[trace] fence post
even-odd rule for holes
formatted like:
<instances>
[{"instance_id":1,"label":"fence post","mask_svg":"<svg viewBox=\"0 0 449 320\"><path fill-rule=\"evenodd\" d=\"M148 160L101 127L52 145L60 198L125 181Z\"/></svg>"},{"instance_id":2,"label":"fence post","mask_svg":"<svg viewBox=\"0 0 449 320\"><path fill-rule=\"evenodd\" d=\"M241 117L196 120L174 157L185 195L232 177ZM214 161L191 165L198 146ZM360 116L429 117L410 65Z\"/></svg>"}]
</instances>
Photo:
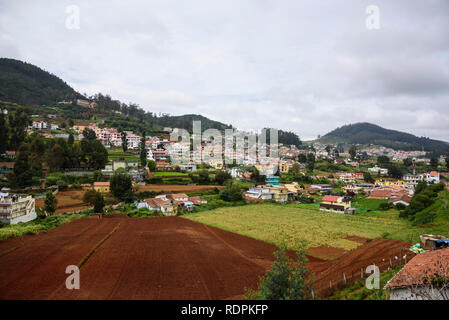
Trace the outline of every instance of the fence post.
<instances>
[{"instance_id":1,"label":"fence post","mask_svg":"<svg viewBox=\"0 0 449 320\"><path fill-rule=\"evenodd\" d=\"M363 279L363 268L361 268L361 279Z\"/></svg>"},{"instance_id":2,"label":"fence post","mask_svg":"<svg viewBox=\"0 0 449 320\"><path fill-rule=\"evenodd\" d=\"M332 291L332 281L330 279L330 288Z\"/></svg>"},{"instance_id":3,"label":"fence post","mask_svg":"<svg viewBox=\"0 0 449 320\"><path fill-rule=\"evenodd\" d=\"M314 290L313 289L311 290L312 298L314 301Z\"/></svg>"},{"instance_id":4,"label":"fence post","mask_svg":"<svg viewBox=\"0 0 449 320\"><path fill-rule=\"evenodd\" d=\"M345 285L347 283L345 273L343 273L343 277Z\"/></svg>"}]
</instances>

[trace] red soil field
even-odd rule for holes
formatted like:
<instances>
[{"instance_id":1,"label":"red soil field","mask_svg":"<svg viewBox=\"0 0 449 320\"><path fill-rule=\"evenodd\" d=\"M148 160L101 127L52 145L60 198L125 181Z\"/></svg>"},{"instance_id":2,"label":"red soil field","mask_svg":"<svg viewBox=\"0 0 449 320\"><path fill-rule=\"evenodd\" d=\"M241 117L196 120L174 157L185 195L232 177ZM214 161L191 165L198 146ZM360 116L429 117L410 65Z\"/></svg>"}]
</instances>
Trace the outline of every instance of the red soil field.
<instances>
[{"instance_id":1,"label":"red soil field","mask_svg":"<svg viewBox=\"0 0 449 320\"><path fill-rule=\"evenodd\" d=\"M320 294L321 297L325 297L331 292L330 287L332 281L332 286L343 285L344 281L343 273L348 283L356 282L361 280L361 269L363 269L364 274L367 266L374 264L380 268L380 272L385 271L390 265L390 258L393 267L405 263L403 256L406 255L407 262L415 255L407 249L413 244L407 242L385 239L374 239L366 242L362 245L355 249L347 252L338 258L331 261L324 261L322 265L318 264L314 267L309 266L309 270L315 273L315 292Z\"/></svg>"},{"instance_id":2,"label":"red soil field","mask_svg":"<svg viewBox=\"0 0 449 320\"><path fill-rule=\"evenodd\" d=\"M65 270L68 265L77 265L88 252L118 224L117 220L92 218L85 218L74 221L42 234L9 239L0 242L0 291L0 299L48 299L58 287L65 284L66 277Z\"/></svg>"},{"instance_id":3,"label":"red soil field","mask_svg":"<svg viewBox=\"0 0 449 320\"><path fill-rule=\"evenodd\" d=\"M84 210L93 207L85 204L82 200L83 196L85 192L84 190L71 190L69 191L61 191L56 194L56 198L58 199L57 209L56 209L55 213L58 214L73 212ZM36 200L36 208L44 208L44 202L45 198L40 198Z\"/></svg>"},{"instance_id":4,"label":"red soil field","mask_svg":"<svg viewBox=\"0 0 449 320\"><path fill-rule=\"evenodd\" d=\"M147 219L131 218L93 218L81 219L54 229L46 234L10 239L0 242L0 254L14 248L18 249L0 256L0 299L212 299L241 298L247 288L256 288L259 278L273 262L273 252L277 249L273 245L177 217L156 217ZM80 269L81 290L66 290L65 285L65 267L70 264L77 265L88 252L115 227L120 222L120 226L112 236L101 245Z\"/></svg>"},{"instance_id":5,"label":"red soil field","mask_svg":"<svg viewBox=\"0 0 449 320\"><path fill-rule=\"evenodd\" d=\"M272 245L188 220L176 217L164 217L147 219L122 219L120 227L114 235L100 247L81 269L81 290L71 291L61 288L55 293L56 297L63 299L225 299L243 295L245 288L253 288L257 286L259 276L263 275L273 259L272 253L276 248Z\"/></svg>"},{"instance_id":6,"label":"red soil field","mask_svg":"<svg viewBox=\"0 0 449 320\"><path fill-rule=\"evenodd\" d=\"M0 299L242 299L246 288L256 289L259 279L273 263L273 252L278 249L273 245L203 224L178 217L128 218L83 218L57 228L48 233L5 240L0 243ZM356 249L343 253L338 248L322 247L309 249L315 254L340 255L330 261L308 256L308 269L315 274L315 293L324 298L331 293L328 289L330 280L334 286L342 281L343 272L349 281L353 274L355 280L360 280L360 269L374 263L384 271L391 257L407 254L411 260L411 252L405 251L410 244L394 240L376 239L367 242ZM81 289L69 290L65 288L65 268L71 264L77 265L103 239L111 234L109 238L98 247L80 269ZM289 257L294 257L294 252L288 252ZM118 225L116 232L110 232Z\"/></svg>"},{"instance_id":7,"label":"red soil field","mask_svg":"<svg viewBox=\"0 0 449 320\"><path fill-rule=\"evenodd\" d=\"M344 249L327 246L319 246L317 247L311 248L307 250L307 254L324 260L331 260L337 258L341 256L346 252Z\"/></svg>"}]
</instances>

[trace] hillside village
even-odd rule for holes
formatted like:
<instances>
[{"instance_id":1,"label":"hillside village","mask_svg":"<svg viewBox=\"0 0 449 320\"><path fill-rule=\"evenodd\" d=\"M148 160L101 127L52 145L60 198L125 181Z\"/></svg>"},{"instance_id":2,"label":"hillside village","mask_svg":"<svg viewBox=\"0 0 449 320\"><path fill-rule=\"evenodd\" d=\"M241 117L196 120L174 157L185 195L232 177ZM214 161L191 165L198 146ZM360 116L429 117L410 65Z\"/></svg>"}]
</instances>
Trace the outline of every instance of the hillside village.
<instances>
[{"instance_id":1,"label":"hillside village","mask_svg":"<svg viewBox=\"0 0 449 320\"><path fill-rule=\"evenodd\" d=\"M188 185L198 183L197 175L200 171L204 174L212 176L220 172L227 172L226 180L245 183L255 183L240 192L247 202L274 201L280 203L285 203L297 201L309 203L318 202L321 209L355 214L358 209L351 206L351 201L364 199L383 200L384 207L395 206L401 207L409 205L418 184L422 182L430 185L442 183L448 187L446 159L443 155L438 159L428 159L425 151L401 151L374 145L358 149L353 145L350 150L344 150L341 145L315 143L301 146L278 144L278 158L270 158L263 163L259 163L246 145L242 154L233 155L244 160L241 165L226 166L224 150L203 142L199 150L190 150L191 157L189 163L173 163L171 159L176 159L185 151L189 152L190 144L170 141L169 133L180 129L165 127L165 133L149 136L105 126L105 121L101 119L89 122L83 121L65 120L62 114L29 115L30 125L25 128L27 137L40 135L45 139L62 139L83 142L89 134L107 150L108 158L102 166L95 168L101 172L99 179L107 182L98 181L91 183L92 189L97 190L99 184L106 186L117 170L124 170L132 178L133 184L164 183L164 172L173 178L167 181ZM16 150L6 150L2 156L5 161L0 162L0 169L4 179L15 172L14 161L19 157ZM46 168L44 163L40 186L25 185L25 189L44 190L49 187L47 175L55 172L52 168ZM83 166L64 169L65 175L89 175L94 173L93 168ZM195 158L195 151L222 153L222 160L212 158L204 163ZM81 107L94 111L98 103L79 99L75 103ZM152 204L146 208L161 211L163 206L154 204L161 202L148 199ZM8 192L12 187L3 181L2 192ZM209 177L205 180L212 184L223 185L224 181L217 182ZM51 187L62 188L71 188L63 183ZM104 188L100 193L109 193L109 188ZM170 201L158 195L158 200ZM175 214L176 210L170 210L170 214ZM65 105L72 102L60 102Z\"/></svg>"},{"instance_id":2,"label":"hillside village","mask_svg":"<svg viewBox=\"0 0 449 320\"><path fill-rule=\"evenodd\" d=\"M326 144L316 141L293 144L279 142L273 145L278 150L277 157L265 157L260 161L248 144L230 154L242 163L226 164L226 150L205 140L195 150L189 142L170 141L170 133L180 132L183 128L169 126L148 135L143 129L131 130L122 126L111 126L110 117L124 117L116 112L109 114L99 110L97 102L78 99L76 105L87 113L80 119L65 115L64 106L73 106L74 101L62 101L53 109L55 113L43 114L4 102L1 115L5 124L16 121L24 129L17 131L10 128L2 151L0 165L0 236L4 230L6 238L29 227L46 230L48 219L55 219L54 227L69 219L87 216L144 218L162 216L180 216L189 219L209 219L222 209L231 211L237 208L260 208L277 214L294 209L320 220L318 214L330 219L347 216L377 219L385 214L392 221L410 226L412 234L401 234L391 243L392 247L419 242L409 249L411 257L449 245L448 234L440 231L445 228L449 185L448 155L437 157L422 150L396 150L377 145L344 145L340 143ZM317 290L326 297L335 294L335 288L318 279ZM385 288L391 290L393 299L411 295L408 291L400 291L393 280ZM389 275L395 263L384 264L390 251L383 249L376 252ZM437 244L431 249L421 237L430 230L438 234L425 235ZM391 230L379 228L376 237L389 237ZM234 129L233 136L225 138L233 141L240 134L249 135ZM187 152L190 156L188 162L178 162ZM406 253L398 265L409 259ZM327 242L324 237L315 245ZM203 154L216 156L203 158ZM261 238L268 237L264 231ZM360 226L360 234L365 234Z\"/></svg>"}]
</instances>

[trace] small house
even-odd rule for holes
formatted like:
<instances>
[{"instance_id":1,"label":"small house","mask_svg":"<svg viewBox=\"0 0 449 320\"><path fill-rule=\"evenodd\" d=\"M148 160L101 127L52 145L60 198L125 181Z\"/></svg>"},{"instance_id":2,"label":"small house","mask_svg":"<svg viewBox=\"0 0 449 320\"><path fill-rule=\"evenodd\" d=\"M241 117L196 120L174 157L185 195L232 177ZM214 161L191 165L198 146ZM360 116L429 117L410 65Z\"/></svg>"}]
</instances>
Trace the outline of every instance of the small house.
<instances>
[{"instance_id":1,"label":"small house","mask_svg":"<svg viewBox=\"0 0 449 320\"><path fill-rule=\"evenodd\" d=\"M94 182L93 187L94 190L101 193L109 193L110 191L110 182Z\"/></svg>"},{"instance_id":2,"label":"small house","mask_svg":"<svg viewBox=\"0 0 449 320\"><path fill-rule=\"evenodd\" d=\"M449 277L449 249L442 249L418 254L409 261L392 279L388 281L384 288L390 290L390 300L446 300L449 295L449 288L446 283ZM435 277L447 280L445 281L436 281Z\"/></svg>"}]
</instances>

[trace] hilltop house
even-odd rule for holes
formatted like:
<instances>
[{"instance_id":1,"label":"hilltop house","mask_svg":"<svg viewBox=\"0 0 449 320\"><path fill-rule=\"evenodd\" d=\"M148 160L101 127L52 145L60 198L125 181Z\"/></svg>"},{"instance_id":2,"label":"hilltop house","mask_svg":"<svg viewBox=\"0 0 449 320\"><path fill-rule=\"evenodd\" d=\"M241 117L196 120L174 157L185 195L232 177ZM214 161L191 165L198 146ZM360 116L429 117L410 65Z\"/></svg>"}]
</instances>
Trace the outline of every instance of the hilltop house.
<instances>
[{"instance_id":1,"label":"hilltop house","mask_svg":"<svg viewBox=\"0 0 449 320\"><path fill-rule=\"evenodd\" d=\"M5 193L0 192L0 222L11 224L16 224L20 222L27 222L36 219L37 217L35 210L35 199L30 195L26 196L12 195Z\"/></svg>"}]
</instances>

